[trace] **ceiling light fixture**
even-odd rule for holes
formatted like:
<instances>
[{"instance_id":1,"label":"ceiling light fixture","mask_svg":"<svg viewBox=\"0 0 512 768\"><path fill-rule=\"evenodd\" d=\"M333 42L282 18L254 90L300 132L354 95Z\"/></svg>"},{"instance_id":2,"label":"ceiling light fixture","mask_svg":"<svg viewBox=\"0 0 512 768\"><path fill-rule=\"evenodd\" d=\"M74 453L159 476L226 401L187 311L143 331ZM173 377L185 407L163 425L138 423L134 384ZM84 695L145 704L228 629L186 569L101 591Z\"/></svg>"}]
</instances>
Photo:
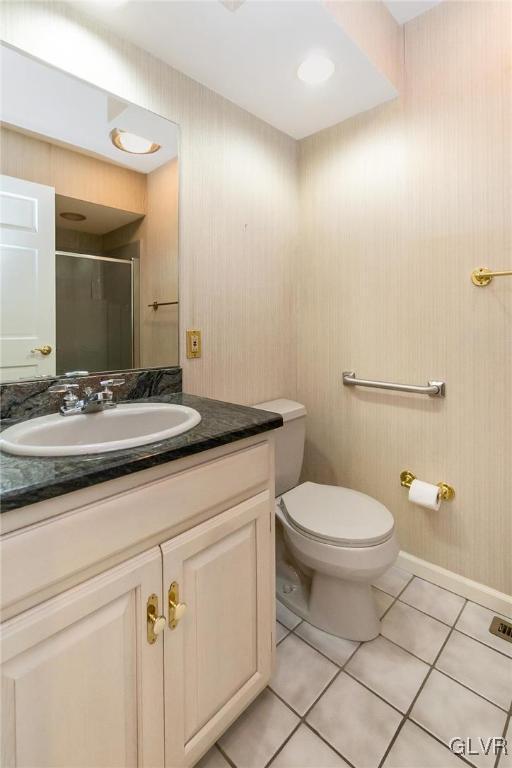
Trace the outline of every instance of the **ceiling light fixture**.
<instances>
[{"instance_id":1,"label":"ceiling light fixture","mask_svg":"<svg viewBox=\"0 0 512 768\"><path fill-rule=\"evenodd\" d=\"M322 54L310 54L300 65L297 71L297 75L300 80L309 84L319 84L324 82L331 77L334 72L335 66L333 60Z\"/></svg>"},{"instance_id":2,"label":"ceiling light fixture","mask_svg":"<svg viewBox=\"0 0 512 768\"><path fill-rule=\"evenodd\" d=\"M225 6L228 10L234 13L244 4L245 0L220 0L221 4Z\"/></svg>"},{"instance_id":3,"label":"ceiling light fixture","mask_svg":"<svg viewBox=\"0 0 512 768\"><path fill-rule=\"evenodd\" d=\"M82 214L74 212L62 212L61 214L60 212L60 217L70 221L79 222L86 220L86 216Z\"/></svg>"},{"instance_id":4,"label":"ceiling light fixture","mask_svg":"<svg viewBox=\"0 0 512 768\"><path fill-rule=\"evenodd\" d=\"M161 145L139 136L121 129L116 128L111 131L110 136L112 143L120 150L133 154L151 154L157 152L161 147Z\"/></svg>"}]
</instances>

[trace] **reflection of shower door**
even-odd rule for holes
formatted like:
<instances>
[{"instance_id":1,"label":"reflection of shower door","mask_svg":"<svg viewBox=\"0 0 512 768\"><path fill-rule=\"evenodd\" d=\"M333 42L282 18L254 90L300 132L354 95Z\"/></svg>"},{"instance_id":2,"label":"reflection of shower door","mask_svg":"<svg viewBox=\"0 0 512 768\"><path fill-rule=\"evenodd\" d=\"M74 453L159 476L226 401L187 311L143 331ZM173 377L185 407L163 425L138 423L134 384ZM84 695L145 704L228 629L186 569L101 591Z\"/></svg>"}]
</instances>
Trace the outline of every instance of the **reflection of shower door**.
<instances>
[{"instance_id":1,"label":"reflection of shower door","mask_svg":"<svg viewBox=\"0 0 512 768\"><path fill-rule=\"evenodd\" d=\"M133 367L133 306L132 261L80 254L56 252L56 329L57 373L75 370L102 371L125 369Z\"/></svg>"}]
</instances>

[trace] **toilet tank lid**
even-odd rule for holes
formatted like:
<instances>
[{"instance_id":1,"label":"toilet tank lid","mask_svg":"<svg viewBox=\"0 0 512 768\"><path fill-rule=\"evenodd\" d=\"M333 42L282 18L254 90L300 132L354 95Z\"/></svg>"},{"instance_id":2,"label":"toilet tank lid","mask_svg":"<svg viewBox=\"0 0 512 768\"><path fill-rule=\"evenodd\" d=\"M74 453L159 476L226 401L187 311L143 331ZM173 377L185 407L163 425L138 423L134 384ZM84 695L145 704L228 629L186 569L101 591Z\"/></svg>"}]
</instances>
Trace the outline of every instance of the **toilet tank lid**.
<instances>
[{"instance_id":1,"label":"toilet tank lid","mask_svg":"<svg viewBox=\"0 0 512 768\"><path fill-rule=\"evenodd\" d=\"M277 399L256 404L252 407L259 409L277 413L283 417L283 421L286 422L297 418L306 416L306 409L303 404L287 399Z\"/></svg>"}]
</instances>

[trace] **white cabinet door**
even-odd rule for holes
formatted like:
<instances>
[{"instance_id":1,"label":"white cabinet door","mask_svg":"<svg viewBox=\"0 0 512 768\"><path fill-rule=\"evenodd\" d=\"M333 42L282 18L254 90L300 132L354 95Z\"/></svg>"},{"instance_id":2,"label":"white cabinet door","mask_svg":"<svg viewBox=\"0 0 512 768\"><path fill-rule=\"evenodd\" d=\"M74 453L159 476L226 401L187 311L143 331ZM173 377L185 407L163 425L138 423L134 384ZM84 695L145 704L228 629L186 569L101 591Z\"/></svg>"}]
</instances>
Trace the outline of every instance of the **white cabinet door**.
<instances>
[{"instance_id":1,"label":"white cabinet door","mask_svg":"<svg viewBox=\"0 0 512 768\"><path fill-rule=\"evenodd\" d=\"M0 178L0 281L1 285L0 346L0 380L4 381L30 377L55 374L55 190L47 186L3 175ZM44 354L49 346L52 351ZM43 352L33 350L41 347Z\"/></svg>"},{"instance_id":2,"label":"white cabinet door","mask_svg":"<svg viewBox=\"0 0 512 768\"><path fill-rule=\"evenodd\" d=\"M160 634L152 646L147 641L146 600L153 593L162 598L161 550L154 548L6 622L2 627L2 765L6 768L74 768L126 768L134 766L163 767L164 756L163 723L163 640Z\"/></svg>"},{"instance_id":3,"label":"white cabinet door","mask_svg":"<svg viewBox=\"0 0 512 768\"><path fill-rule=\"evenodd\" d=\"M165 700L165 752L167 767L191 766L266 685L271 673L271 635L273 604L273 549L272 545L273 509L269 492L265 491L162 545L163 558L164 592L175 582L179 588L179 600L187 604L185 612L175 629L167 629L164 635Z\"/></svg>"}]
</instances>

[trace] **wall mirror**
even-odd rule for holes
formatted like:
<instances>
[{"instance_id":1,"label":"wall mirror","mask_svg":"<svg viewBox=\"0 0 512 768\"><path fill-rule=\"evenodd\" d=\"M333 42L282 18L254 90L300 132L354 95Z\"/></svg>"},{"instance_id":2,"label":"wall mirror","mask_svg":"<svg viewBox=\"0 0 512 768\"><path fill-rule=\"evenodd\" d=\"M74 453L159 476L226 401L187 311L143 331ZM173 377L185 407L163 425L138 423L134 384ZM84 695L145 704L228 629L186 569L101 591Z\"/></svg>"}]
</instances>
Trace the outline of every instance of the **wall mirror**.
<instances>
[{"instance_id":1,"label":"wall mirror","mask_svg":"<svg viewBox=\"0 0 512 768\"><path fill-rule=\"evenodd\" d=\"M178 128L174 123L41 63L6 46L1 46L0 155L0 276L1 280L0 375L3 382L59 375L75 370L100 371L178 365Z\"/></svg>"}]
</instances>

